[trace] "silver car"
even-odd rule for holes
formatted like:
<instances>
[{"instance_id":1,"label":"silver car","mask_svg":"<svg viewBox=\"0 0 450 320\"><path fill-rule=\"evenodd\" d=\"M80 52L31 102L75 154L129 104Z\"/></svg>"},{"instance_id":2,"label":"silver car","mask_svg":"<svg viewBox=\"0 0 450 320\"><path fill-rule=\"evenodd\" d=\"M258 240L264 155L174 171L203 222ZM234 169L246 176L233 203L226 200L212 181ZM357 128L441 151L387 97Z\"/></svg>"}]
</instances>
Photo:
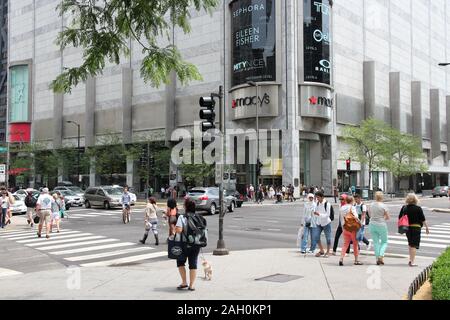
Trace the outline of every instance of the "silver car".
<instances>
[{"instance_id":1,"label":"silver car","mask_svg":"<svg viewBox=\"0 0 450 320\"><path fill-rule=\"evenodd\" d=\"M108 210L115 207L121 207L121 200L123 192L119 189L112 186L101 186L99 187L92 187L87 189L84 195L85 203L85 208L90 208L95 206L99 206L104 208Z\"/></svg>"},{"instance_id":2,"label":"silver car","mask_svg":"<svg viewBox=\"0 0 450 320\"><path fill-rule=\"evenodd\" d=\"M75 186L58 186L54 188L54 191L70 191L74 193L79 197L81 198L83 197L85 192L79 187Z\"/></svg>"},{"instance_id":3,"label":"silver car","mask_svg":"<svg viewBox=\"0 0 450 320\"><path fill-rule=\"evenodd\" d=\"M57 190L57 192L58 192L64 196L65 204L66 202L66 207L82 206L84 203L84 196L81 197L76 194L75 192L64 190Z\"/></svg>"},{"instance_id":4,"label":"silver car","mask_svg":"<svg viewBox=\"0 0 450 320\"><path fill-rule=\"evenodd\" d=\"M219 188L215 187L206 187L208 188L201 187L197 187L190 190L189 191L186 197L194 201L196 206L196 211L206 211L210 214L214 215L218 212L219 204ZM235 199L231 196L226 196L224 190L224 204L225 208L227 208L229 212L233 212L236 207Z\"/></svg>"}]
</instances>

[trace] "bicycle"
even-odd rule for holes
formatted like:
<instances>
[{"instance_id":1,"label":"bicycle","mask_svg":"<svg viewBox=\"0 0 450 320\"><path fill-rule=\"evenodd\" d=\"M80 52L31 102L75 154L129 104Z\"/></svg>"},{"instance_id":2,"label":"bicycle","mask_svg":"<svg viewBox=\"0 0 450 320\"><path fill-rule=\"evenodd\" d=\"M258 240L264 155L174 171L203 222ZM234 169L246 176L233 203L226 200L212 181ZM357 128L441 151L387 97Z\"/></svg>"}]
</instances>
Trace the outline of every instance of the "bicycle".
<instances>
[{"instance_id":1,"label":"bicycle","mask_svg":"<svg viewBox=\"0 0 450 320\"><path fill-rule=\"evenodd\" d=\"M122 214L123 223L126 224L130 222L131 208L129 205L124 205L123 209Z\"/></svg>"}]
</instances>

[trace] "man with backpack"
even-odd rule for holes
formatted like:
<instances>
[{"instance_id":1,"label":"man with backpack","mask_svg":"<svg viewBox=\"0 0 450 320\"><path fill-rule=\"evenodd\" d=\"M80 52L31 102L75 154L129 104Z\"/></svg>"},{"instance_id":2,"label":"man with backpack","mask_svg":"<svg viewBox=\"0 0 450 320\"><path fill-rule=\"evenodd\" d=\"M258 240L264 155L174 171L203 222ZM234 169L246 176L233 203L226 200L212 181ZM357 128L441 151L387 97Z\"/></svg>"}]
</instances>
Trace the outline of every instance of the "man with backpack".
<instances>
[{"instance_id":1,"label":"man with backpack","mask_svg":"<svg viewBox=\"0 0 450 320\"><path fill-rule=\"evenodd\" d=\"M32 190L27 190L27 195L25 199L25 204L27 208L27 221L31 228L34 226L33 219L33 214L35 211L36 206L37 202L37 198L33 197L33 193Z\"/></svg>"},{"instance_id":2,"label":"man with backpack","mask_svg":"<svg viewBox=\"0 0 450 320\"><path fill-rule=\"evenodd\" d=\"M190 292L195 290L194 285L196 279L198 256L202 247L206 247L207 243L207 223L204 217L196 213L195 208L195 203L191 200L187 199L184 204L185 214L179 216L176 226L176 233L181 235L181 241L184 246L183 254L177 260L177 265L182 281L182 283L176 288L179 290L188 289ZM188 286L187 282L185 264L188 259L189 265L189 274L190 282Z\"/></svg>"},{"instance_id":3,"label":"man with backpack","mask_svg":"<svg viewBox=\"0 0 450 320\"><path fill-rule=\"evenodd\" d=\"M369 225L370 217L368 213L367 206L362 202L362 198L359 194L355 194L354 198L355 200L355 205L356 211L358 215L358 219L361 221L362 225L357 234L356 238L358 242L362 242L366 245L366 249L367 251L371 249L371 244L369 240L364 236L365 228L366 225Z\"/></svg>"},{"instance_id":4,"label":"man with backpack","mask_svg":"<svg viewBox=\"0 0 450 320\"><path fill-rule=\"evenodd\" d=\"M334 219L334 210L331 204L326 201L323 193L319 191L316 194L317 201L314 205L314 214L317 218L318 223L316 228L313 228L312 248L315 248L320 239L322 231L324 231L326 239L327 245L327 252L319 251L316 255L316 257L321 257L328 258L330 253L331 245L331 223Z\"/></svg>"}]
</instances>

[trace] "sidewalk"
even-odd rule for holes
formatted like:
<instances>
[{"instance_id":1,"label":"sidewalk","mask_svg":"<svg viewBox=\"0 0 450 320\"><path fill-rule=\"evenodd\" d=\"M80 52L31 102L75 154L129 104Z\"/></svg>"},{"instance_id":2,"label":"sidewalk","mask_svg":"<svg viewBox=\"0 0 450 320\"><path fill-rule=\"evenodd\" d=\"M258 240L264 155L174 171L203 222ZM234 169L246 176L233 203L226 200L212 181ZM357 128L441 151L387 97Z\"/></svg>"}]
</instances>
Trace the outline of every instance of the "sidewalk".
<instances>
[{"instance_id":1,"label":"sidewalk","mask_svg":"<svg viewBox=\"0 0 450 320\"><path fill-rule=\"evenodd\" d=\"M338 257L331 257L327 259L301 255L294 249L266 249L247 251L233 251L227 256L204 255L213 267L213 281L204 281L200 263L195 292L177 291L175 287L181 283L174 260L167 260L131 266L123 266L65 269L45 271L1 277L2 289L0 293L0 299L64 299L142 299L157 300L161 299L178 300L230 299L269 300L285 299L292 300L320 299L333 300L358 300L365 299L388 300L398 300L404 298L410 284L417 275L433 261L428 258L417 258L418 268L407 267L408 259L404 257L385 257L386 266L376 267L372 256L361 256L364 266L353 266L353 256L346 257L344 267L338 267ZM293 277L286 282L271 282L254 280L276 274L283 274Z\"/></svg>"}]
</instances>

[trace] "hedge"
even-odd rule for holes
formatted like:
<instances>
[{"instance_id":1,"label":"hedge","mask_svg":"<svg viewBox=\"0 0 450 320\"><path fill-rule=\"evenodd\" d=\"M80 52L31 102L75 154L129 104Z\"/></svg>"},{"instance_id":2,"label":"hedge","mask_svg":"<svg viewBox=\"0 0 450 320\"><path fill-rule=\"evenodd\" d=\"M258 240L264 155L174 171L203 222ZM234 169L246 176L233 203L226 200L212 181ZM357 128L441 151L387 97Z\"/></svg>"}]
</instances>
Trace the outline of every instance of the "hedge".
<instances>
[{"instance_id":1,"label":"hedge","mask_svg":"<svg viewBox=\"0 0 450 320\"><path fill-rule=\"evenodd\" d=\"M430 281L432 284L432 296L433 300L450 300L450 246L433 264L431 272Z\"/></svg>"}]
</instances>

